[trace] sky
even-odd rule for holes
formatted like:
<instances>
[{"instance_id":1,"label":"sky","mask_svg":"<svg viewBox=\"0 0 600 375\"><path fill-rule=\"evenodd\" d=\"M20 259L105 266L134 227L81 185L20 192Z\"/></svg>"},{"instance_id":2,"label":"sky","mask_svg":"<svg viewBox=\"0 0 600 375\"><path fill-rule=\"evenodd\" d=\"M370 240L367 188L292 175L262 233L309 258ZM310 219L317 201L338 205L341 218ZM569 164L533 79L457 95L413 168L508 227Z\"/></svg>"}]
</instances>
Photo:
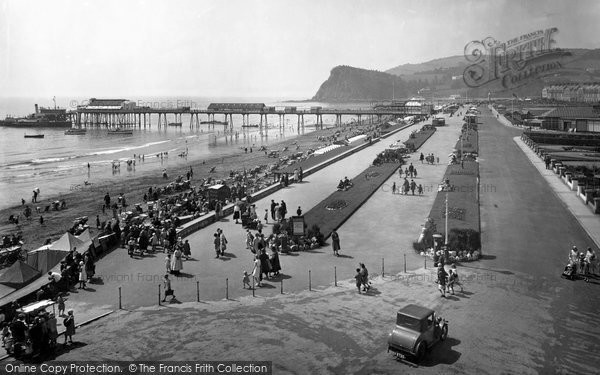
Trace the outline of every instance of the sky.
<instances>
[{"instance_id":1,"label":"sky","mask_svg":"<svg viewBox=\"0 0 600 375\"><path fill-rule=\"evenodd\" d=\"M9 97L55 96L92 97L179 96L276 98L303 99L312 97L335 65L346 65L384 71L401 64L425 62L432 59L463 54L466 43L491 36L499 40L507 40L535 30L556 27L559 31L555 38L558 47L600 48L600 0L561 1L521 0L438 0L195 0L104 0L92 1L70 0L0 0L0 96Z\"/></svg>"}]
</instances>

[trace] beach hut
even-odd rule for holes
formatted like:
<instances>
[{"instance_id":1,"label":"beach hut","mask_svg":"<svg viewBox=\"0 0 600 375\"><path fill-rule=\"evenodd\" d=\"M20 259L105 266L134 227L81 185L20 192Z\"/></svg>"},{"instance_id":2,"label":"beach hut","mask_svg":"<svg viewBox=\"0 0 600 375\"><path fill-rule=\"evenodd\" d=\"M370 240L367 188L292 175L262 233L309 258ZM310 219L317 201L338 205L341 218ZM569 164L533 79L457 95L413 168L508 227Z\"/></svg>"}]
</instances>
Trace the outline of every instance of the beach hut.
<instances>
[{"instance_id":1,"label":"beach hut","mask_svg":"<svg viewBox=\"0 0 600 375\"><path fill-rule=\"evenodd\" d=\"M225 201L225 200L230 198L230 189L227 185L221 184L214 184L216 185L209 186L207 190L207 198L209 201L216 200Z\"/></svg>"},{"instance_id":2,"label":"beach hut","mask_svg":"<svg viewBox=\"0 0 600 375\"><path fill-rule=\"evenodd\" d=\"M6 269L4 271L0 276L0 283L8 286L17 288L25 285L29 283L39 277L41 273L36 269L32 267L26 263L20 260L19 260L13 264L13 265Z\"/></svg>"},{"instance_id":3,"label":"beach hut","mask_svg":"<svg viewBox=\"0 0 600 375\"><path fill-rule=\"evenodd\" d=\"M76 237L72 234L67 231L60 239L54 242L50 246L50 250L57 250L70 251L76 248L80 248L82 252L87 249L83 248L84 242Z\"/></svg>"}]
</instances>

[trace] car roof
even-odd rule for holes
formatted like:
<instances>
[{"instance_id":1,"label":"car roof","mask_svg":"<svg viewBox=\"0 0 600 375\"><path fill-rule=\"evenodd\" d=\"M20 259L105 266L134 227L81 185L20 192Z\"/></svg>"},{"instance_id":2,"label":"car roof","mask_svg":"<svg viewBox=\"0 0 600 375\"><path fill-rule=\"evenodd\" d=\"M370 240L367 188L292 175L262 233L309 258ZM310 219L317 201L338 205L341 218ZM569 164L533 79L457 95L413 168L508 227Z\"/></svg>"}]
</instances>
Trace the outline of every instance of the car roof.
<instances>
[{"instance_id":1,"label":"car roof","mask_svg":"<svg viewBox=\"0 0 600 375\"><path fill-rule=\"evenodd\" d=\"M414 304L409 304L403 308L398 311L399 314L401 314L412 317L412 318L421 319L425 318L434 313L434 310L421 306Z\"/></svg>"}]
</instances>

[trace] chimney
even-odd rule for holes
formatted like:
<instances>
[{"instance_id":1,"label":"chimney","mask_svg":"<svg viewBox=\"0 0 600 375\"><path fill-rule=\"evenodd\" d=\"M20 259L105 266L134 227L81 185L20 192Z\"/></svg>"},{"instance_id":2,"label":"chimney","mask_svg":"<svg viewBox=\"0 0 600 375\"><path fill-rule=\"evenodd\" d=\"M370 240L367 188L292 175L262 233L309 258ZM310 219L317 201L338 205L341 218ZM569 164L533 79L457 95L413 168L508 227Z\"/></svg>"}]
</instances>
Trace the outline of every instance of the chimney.
<instances>
[{"instance_id":1,"label":"chimney","mask_svg":"<svg viewBox=\"0 0 600 375\"><path fill-rule=\"evenodd\" d=\"M38 114L39 113L38 108L38 104L35 104L35 114Z\"/></svg>"}]
</instances>

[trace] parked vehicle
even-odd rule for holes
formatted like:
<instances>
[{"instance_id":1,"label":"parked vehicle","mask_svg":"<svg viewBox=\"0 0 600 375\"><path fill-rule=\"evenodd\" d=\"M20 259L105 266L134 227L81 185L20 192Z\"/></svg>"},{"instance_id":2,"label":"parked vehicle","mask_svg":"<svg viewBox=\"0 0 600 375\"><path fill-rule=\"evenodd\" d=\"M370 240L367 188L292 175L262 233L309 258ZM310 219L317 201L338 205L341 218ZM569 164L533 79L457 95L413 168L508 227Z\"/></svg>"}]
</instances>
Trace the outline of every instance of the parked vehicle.
<instances>
[{"instance_id":1,"label":"parked vehicle","mask_svg":"<svg viewBox=\"0 0 600 375\"><path fill-rule=\"evenodd\" d=\"M434 346L437 342L446 340L448 333L448 322L440 317L436 317L435 311L431 309L414 304L410 304L399 310L397 314L396 323L395 327L388 337L388 352L393 351L396 357L402 359L413 358L417 363L423 360L428 350Z\"/></svg>"}]
</instances>

